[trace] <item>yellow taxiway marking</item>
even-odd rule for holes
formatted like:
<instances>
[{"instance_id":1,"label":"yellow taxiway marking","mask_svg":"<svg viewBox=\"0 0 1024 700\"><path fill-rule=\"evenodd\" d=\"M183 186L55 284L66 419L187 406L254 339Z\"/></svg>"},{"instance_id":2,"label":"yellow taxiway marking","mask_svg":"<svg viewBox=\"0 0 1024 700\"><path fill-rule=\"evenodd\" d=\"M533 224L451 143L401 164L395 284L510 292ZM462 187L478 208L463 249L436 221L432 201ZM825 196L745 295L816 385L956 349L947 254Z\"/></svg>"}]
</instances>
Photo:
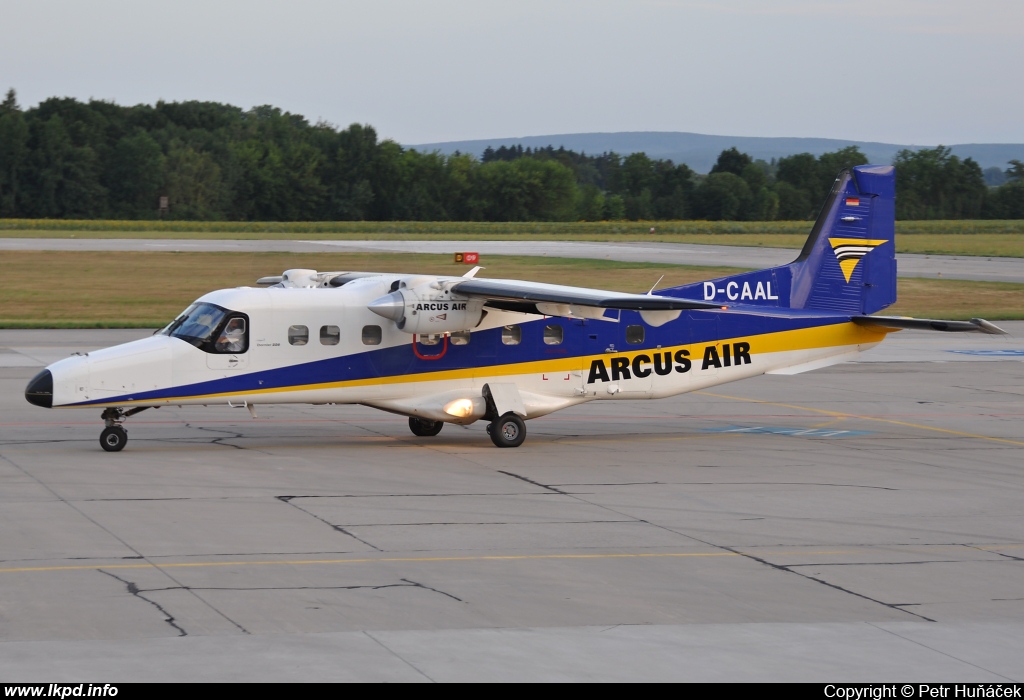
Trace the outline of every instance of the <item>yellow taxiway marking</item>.
<instances>
[{"instance_id":1,"label":"yellow taxiway marking","mask_svg":"<svg viewBox=\"0 0 1024 700\"><path fill-rule=\"evenodd\" d=\"M852 418L879 422L966 437L1015 445L1024 446L1024 442L949 429L930 426L898 420L829 410L749 398L732 396L697 390L696 394L713 397L799 410L832 416L843 419Z\"/></svg>"},{"instance_id":2,"label":"yellow taxiway marking","mask_svg":"<svg viewBox=\"0 0 1024 700\"><path fill-rule=\"evenodd\" d=\"M0 573L13 573L87 570L197 568L208 567L304 565L358 564L367 563L408 563L546 560L626 559L635 558L739 557L747 555L740 552L668 552L664 553L630 553L519 555L498 555L431 557L395 557L264 561L175 562L169 563L159 563L72 565L34 567L0 568ZM816 551L812 552L778 552L761 554L835 555L851 553L847 551Z\"/></svg>"}]
</instances>

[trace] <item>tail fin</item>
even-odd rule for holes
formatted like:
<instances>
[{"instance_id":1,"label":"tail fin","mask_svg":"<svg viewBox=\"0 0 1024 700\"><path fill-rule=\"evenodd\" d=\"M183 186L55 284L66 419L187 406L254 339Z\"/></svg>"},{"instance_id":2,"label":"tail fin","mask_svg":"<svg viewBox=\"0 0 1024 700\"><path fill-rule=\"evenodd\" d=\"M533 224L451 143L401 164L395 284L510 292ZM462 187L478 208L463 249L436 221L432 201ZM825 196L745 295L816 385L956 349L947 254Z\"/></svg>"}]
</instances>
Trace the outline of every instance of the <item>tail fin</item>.
<instances>
[{"instance_id":1,"label":"tail fin","mask_svg":"<svg viewBox=\"0 0 1024 700\"><path fill-rule=\"evenodd\" d=\"M872 314L896 302L895 215L895 170L893 166L876 166L868 165L842 171L838 176L799 256L790 264L660 291L661 295L705 300L733 304L828 310L858 314Z\"/></svg>"}]
</instances>

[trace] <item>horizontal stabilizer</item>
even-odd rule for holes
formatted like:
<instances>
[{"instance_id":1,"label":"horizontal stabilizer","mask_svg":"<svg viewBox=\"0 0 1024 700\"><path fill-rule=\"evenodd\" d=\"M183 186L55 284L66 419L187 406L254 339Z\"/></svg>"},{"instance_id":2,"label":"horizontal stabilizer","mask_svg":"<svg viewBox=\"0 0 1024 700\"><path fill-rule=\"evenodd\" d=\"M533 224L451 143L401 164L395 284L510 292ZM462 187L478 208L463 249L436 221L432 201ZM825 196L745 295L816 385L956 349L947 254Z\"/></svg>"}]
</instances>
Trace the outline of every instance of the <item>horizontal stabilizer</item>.
<instances>
[{"instance_id":1,"label":"horizontal stabilizer","mask_svg":"<svg viewBox=\"0 0 1024 700\"><path fill-rule=\"evenodd\" d=\"M967 321L924 319L904 317L869 316L855 316L850 320L859 325L878 328L885 330L901 330L905 329L930 330L949 332L977 332L996 335L1009 335L1006 331L983 319L974 318Z\"/></svg>"}]
</instances>

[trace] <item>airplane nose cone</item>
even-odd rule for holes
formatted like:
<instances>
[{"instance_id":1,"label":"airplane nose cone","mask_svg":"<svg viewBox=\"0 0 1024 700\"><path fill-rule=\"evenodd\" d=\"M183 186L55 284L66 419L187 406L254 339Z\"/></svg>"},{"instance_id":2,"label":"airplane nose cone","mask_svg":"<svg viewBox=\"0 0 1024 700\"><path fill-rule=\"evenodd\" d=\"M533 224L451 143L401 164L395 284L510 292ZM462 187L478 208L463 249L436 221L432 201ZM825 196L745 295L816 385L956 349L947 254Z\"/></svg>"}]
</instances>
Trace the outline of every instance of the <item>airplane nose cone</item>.
<instances>
[{"instance_id":1,"label":"airplane nose cone","mask_svg":"<svg viewBox=\"0 0 1024 700\"><path fill-rule=\"evenodd\" d=\"M399 292L393 292L370 302L367 306L369 310L385 318L396 322L400 322L404 316L405 302L402 296Z\"/></svg>"},{"instance_id":2,"label":"airplane nose cone","mask_svg":"<svg viewBox=\"0 0 1024 700\"><path fill-rule=\"evenodd\" d=\"M34 377L29 383L25 391L25 396L27 401L34 405L46 408L52 408L53 396L53 378L50 370L43 370Z\"/></svg>"}]
</instances>

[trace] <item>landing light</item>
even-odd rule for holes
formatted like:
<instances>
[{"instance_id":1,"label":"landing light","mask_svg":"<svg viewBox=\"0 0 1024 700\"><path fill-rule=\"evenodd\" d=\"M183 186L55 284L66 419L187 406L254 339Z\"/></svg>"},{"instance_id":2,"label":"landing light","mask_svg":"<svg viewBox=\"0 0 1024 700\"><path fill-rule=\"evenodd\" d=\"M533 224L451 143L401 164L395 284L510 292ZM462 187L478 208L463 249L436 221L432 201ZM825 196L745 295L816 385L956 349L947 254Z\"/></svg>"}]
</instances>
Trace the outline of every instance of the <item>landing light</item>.
<instances>
[{"instance_id":1,"label":"landing light","mask_svg":"<svg viewBox=\"0 0 1024 700\"><path fill-rule=\"evenodd\" d=\"M452 401L443 407L444 412L454 417L461 418L465 418L473 415L475 408L473 399L463 398Z\"/></svg>"}]
</instances>

